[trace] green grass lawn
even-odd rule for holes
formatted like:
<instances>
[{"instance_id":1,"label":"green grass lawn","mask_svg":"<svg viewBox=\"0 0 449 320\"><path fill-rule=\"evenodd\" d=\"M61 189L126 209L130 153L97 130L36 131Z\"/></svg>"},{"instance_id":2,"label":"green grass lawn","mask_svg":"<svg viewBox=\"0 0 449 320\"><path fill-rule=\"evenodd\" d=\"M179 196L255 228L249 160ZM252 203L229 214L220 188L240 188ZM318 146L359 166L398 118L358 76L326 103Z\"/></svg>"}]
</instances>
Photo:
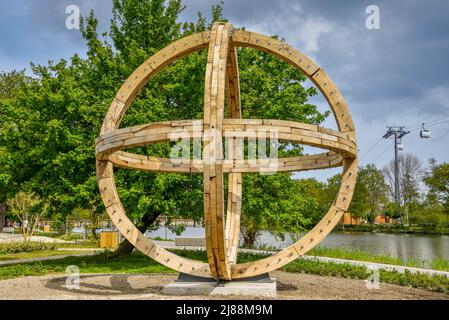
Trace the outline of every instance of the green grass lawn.
<instances>
[{"instance_id":1,"label":"green grass lawn","mask_svg":"<svg viewBox=\"0 0 449 320\"><path fill-rule=\"evenodd\" d=\"M79 249L91 248L101 250L96 243L89 242L80 244L60 244L40 242L11 242L7 243L0 243L0 261L5 261L12 260L36 258L48 257L62 255L75 254L85 252L85 251ZM64 248L69 250L56 250L60 248Z\"/></svg>"},{"instance_id":2,"label":"green grass lawn","mask_svg":"<svg viewBox=\"0 0 449 320\"><path fill-rule=\"evenodd\" d=\"M307 251L307 255L312 256L318 256L336 258L352 260L371 262L388 264L399 265L404 265L407 263L400 259L388 256L374 255L370 253L362 251L351 251L338 248L316 247L308 252Z\"/></svg>"},{"instance_id":3,"label":"green grass lawn","mask_svg":"<svg viewBox=\"0 0 449 320\"><path fill-rule=\"evenodd\" d=\"M176 272L158 263L138 252L134 252L131 256L111 259L107 251L94 256L78 257L70 257L58 260L50 261L45 261L0 267L0 280L26 276L34 276L54 274L63 274L68 266L75 265L79 267L81 273L87 274L91 273L112 274L116 273L129 274L176 273ZM283 267L281 270L293 273L303 273L357 279L366 279L370 274L365 267L323 262L312 260L298 259ZM384 283L389 283L425 289L440 292L449 293L449 278L442 276L431 276L419 274L402 273L380 270L380 281ZM174 252L184 257L196 260L206 261L206 253L202 251L173 250ZM238 262L244 262L257 260L266 256L262 254L257 254L241 253L238 258Z\"/></svg>"},{"instance_id":4,"label":"green grass lawn","mask_svg":"<svg viewBox=\"0 0 449 320\"><path fill-rule=\"evenodd\" d=\"M358 250L347 250L339 248L317 247L307 252L307 256L325 257L359 261L394 265L401 266L421 268L445 271L449 271L449 260L439 257L432 260L424 260L410 259L406 261L395 257L373 254L372 253ZM273 251L277 251L269 248L261 248L260 250Z\"/></svg>"},{"instance_id":5,"label":"green grass lawn","mask_svg":"<svg viewBox=\"0 0 449 320\"><path fill-rule=\"evenodd\" d=\"M419 261L414 259L406 261L402 260L398 258L388 256L376 255L367 252L354 250L347 250L336 248L316 247L308 252L307 255L312 256L318 256L336 258L359 261L379 263L403 266L414 267L420 267L430 269L445 271L449 271L449 261L443 258L437 258L433 260L427 260Z\"/></svg>"},{"instance_id":6,"label":"green grass lawn","mask_svg":"<svg viewBox=\"0 0 449 320\"><path fill-rule=\"evenodd\" d=\"M6 261L24 259L41 258L62 255L88 253L89 251L82 249L94 249L100 251L105 250L99 247L99 243L90 241L77 243L41 243L31 242L27 244L21 243L4 243L0 245L0 261ZM17 250L1 250L5 246L11 247ZM26 248L29 244L32 248ZM25 246L26 251L23 251ZM60 249L66 249L64 250L58 250Z\"/></svg>"},{"instance_id":7,"label":"green grass lawn","mask_svg":"<svg viewBox=\"0 0 449 320\"><path fill-rule=\"evenodd\" d=\"M64 273L67 267L71 265L75 265L79 267L81 273L124 273L135 274L158 273L175 273L173 271L138 252L134 253L128 257L110 259L108 253L104 252L93 256L73 257L69 257L57 260L52 260L13 265L0 267L0 279L6 279L24 276L34 276L60 273Z\"/></svg>"}]
</instances>

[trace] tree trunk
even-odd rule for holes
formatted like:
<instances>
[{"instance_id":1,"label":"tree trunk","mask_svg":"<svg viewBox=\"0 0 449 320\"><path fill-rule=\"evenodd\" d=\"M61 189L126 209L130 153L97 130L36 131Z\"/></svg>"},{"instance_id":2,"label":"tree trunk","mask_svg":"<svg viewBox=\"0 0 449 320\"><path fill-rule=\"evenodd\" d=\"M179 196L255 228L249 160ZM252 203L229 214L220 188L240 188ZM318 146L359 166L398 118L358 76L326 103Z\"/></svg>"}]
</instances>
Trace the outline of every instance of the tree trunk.
<instances>
[{"instance_id":1,"label":"tree trunk","mask_svg":"<svg viewBox=\"0 0 449 320\"><path fill-rule=\"evenodd\" d=\"M256 230L249 230L247 229L242 231L243 241L244 241L243 246L246 248L254 248L256 240L258 235L258 231Z\"/></svg>"},{"instance_id":2,"label":"tree trunk","mask_svg":"<svg viewBox=\"0 0 449 320\"><path fill-rule=\"evenodd\" d=\"M3 228L5 224L6 210L6 203L0 203L0 232L3 232Z\"/></svg>"},{"instance_id":3,"label":"tree trunk","mask_svg":"<svg viewBox=\"0 0 449 320\"><path fill-rule=\"evenodd\" d=\"M119 245L119 247L112 253L111 257L114 258L124 256L129 256L132 252L134 250L134 246L126 239L124 239ZM152 225L160 215L159 213L151 213L153 214L148 214L144 216L142 220L136 225L138 229L141 233L145 233L147 231L148 227Z\"/></svg>"},{"instance_id":4,"label":"tree trunk","mask_svg":"<svg viewBox=\"0 0 449 320\"><path fill-rule=\"evenodd\" d=\"M0 233L3 232L3 228L5 223L5 213L0 212Z\"/></svg>"}]
</instances>

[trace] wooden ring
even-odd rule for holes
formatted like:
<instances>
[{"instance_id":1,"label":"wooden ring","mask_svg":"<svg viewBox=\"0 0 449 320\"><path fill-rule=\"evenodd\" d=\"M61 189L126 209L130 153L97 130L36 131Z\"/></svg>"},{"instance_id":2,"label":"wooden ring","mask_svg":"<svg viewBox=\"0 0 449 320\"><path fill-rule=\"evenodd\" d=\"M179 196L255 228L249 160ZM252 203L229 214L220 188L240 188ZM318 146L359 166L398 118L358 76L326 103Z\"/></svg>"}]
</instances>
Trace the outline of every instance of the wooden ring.
<instances>
[{"instance_id":1,"label":"wooden ring","mask_svg":"<svg viewBox=\"0 0 449 320\"><path fill-rule=\"evenodd\" d=\"M278 40L255 33L233 29L229 23L215 23L211 31L192 35L174 42L151 57L144 63L125 81L113 101L104 121L96 146L97 176L101 195L109 215L120 231L136 248L157 261L177 271L198 276L219 278L228 280L254 276L274 270L301 256L320 242L335 226L347 210L353 194L357 172L357 148L354 125L346 104L341 94L327 74L308 58L298 51ZM242 172L264 172L266 164L262 161L252 166L235 151L232 158L226 159L223 154L222 139L237 136L237 141L254 136L255 129L277 130L280 140L302 143L329 150L322 154L283 159L278 159L280 164L277 171L293 171L321 169L343 165L342 184L336 199L327 214L314 228L296 243L269 257L258 261L241 264L236 263L240 226L240 217L242 193ZM165 250L143 235L127 217L116 190L113 174L113 164L118 166L137 169L167 172L195 172L204 174L204 202L208 264L183 258ZM300 70L316 85L328 101L339 128L338 132L316 126L281 120L255 120L241 119L240 93L236 47L250 47L273 54ZM125 112L143 86L156 74L173 61L190 53L209 46L206 74L204 120L171 121L118 129ZM205 144L203 160L189 160L174 165L171 160L133 154L124 152L126 148L169 140L171 135L181 131L189 132L191 138L202 138ZM229 173L228 210L224 215L223 173ZM227 99L230 119L224 119L225 91ZM228 148L236 150L241 146L234 144ZM192 130L196 124L200 130Z\"/></svg>"}]
</instances>

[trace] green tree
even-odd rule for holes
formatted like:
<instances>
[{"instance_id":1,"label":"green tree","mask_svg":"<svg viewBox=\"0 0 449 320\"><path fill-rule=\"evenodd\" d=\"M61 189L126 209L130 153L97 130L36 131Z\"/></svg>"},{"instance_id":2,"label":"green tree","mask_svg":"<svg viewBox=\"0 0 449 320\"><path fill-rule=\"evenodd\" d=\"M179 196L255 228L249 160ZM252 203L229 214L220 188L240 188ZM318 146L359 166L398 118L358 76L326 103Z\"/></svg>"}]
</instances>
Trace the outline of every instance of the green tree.
<instances>
[{"instance_id":1,"label":"green tree","mask_svg":"<svg viewBox=\"0 0 449 320\"><path fill-rule=\"evenodd\" d=\"M22 234L25 241L29 241L33 235L36 227L41 219L46 213L46 206L42 206L42 202L35 195L31 193L27 193L20 191L12 198L7 201L8 208L13 216L19 220L22 224Z\"/></svg>"},{"instance_id":2,"label":"green tree","mask_svg":"<svg viewBox=\"0 0 449 320\"><path fill-rule=\"evenodd\" d=\"M1 146L5 146L0 157L1 166L8 169L0 173L0 182L8 198L21 190L30 190L48 203L52 215L62 219L76 208L85 209L99 215L105 212L97 187L95 172L94 142L111 101L125 79L150 56L171 42L183 36L209 28L212 22L223 19L221 5L212 7L212 21L208 22L200 13L196 22L180 24L178 20L183 8L180 0L151 0L137 1L113 0L113 16L109 32L100 37L97 31L98 22L93 13L82 19L81 32L87 46L87 56L84 60L76 54L68 61L63 60L46 66L32 65L34 80L18 90L12 99L0 101ZM304 88L305 76L277 58L251 49L241 49L238 54L241 73L243 118L271 118L292 120L315 124L321 123L329 113L319 113L315 106L306 101L317 92L314 88ZM118 191L128 215L143 233L161 215L181 215L200 220L202 216L202 175L178 175L117 169L116 176ZM178 60L152 79L136 98L122 122L122 127L158 121L180 119L201 119L203 110L204 80L207 53L203 50ZM271 176L253 175L245 178L248 184L260 185L269 195L271 184L285 182L278 188L297 192L287 192L278 206L271 205L271 220L277 215L285 217L285 230L297 230L311 222L306 216L307 199L291 180L290 173ZM170 144L166 143L132 149L137 153L165 157L169 156ZM282 144L281 156L297 155L302 152L301 146ZM119 249L118 254L128 254L134 248L125 240ZM245 216L258 215L251 200ZM247 188L244 197L255 199L252 188ZM291 199L304 204L301 209L295 208Z\"/></svg>"},{"instance_id":3,"label":"green tree","mask_svg":"<svg viewBox=\"0 0 449 320\"><path fill-rule=\"evenodd\" d=\"M421 161L415 156L411 154L400 154L398 160L399 170L399 191L400 207L400 212L403 223L408 224L408 216L411 209L419 203L421 199L420 184L423 178L424 172ZM385 166L383 170L385 175L391 198L394 199L395 189L394 177L395 175L395 163L393 159L389 164Z\"/></svg>"},{"instance_id":4,"label":"green tree","mask_svg":"<svg viewBox=\"0 0 449 320\"><path fill-rule=\"evenodd\" d=\"M383 212L388 200L388 188L382 171L376 168L375 164L368 164L367 166L359 168L356 187L354 193L353 199L350 206L349 210L353 216L355 216L368 219L371 223L376 215L377 216Z\"/></svg>"},{"instance_id":5,"label":"green tree","mask_svg":"<svg viewBox=\"0 0 449 320\"><path fill-rule=\"evenodd\" d=\"M368 198L369 194L369 190L365 180L363 178L362 172L359 167L359 171L357 177L357 182L354 191L353 197L351 203L349 207L349 211L352 217L366 218L367 214L369 210Z\"/></svg>"},{"instance_id":6,"label":"green tree","mask_svg":"<svg viewBox=\"0 0 449 320\"><path fill-rule=\"evenodd\" d=\"M326 184L317 180L314 178L310 178L308 179L303 179L295 180L300 186L302 195L316 202L316 205L311 206L305 214L305 216L311 221L305 228L310 229L316 225L328 211L330 206L329 203L334 200L329 200L326 194Z\"/></svg>"},{"instance_id":7,"label":"green tree","mask_svg":"<svg viewBox=\"0 0 449 320\"><path fill-rule=\"evenodd\" d=\"M14 70L10 72L0 72L0 100L5 100L13 98L21 87L33 80L25 74L25 70L18 71Z\"/></svg>"},{"instance_id":8,"label":"green tree","mask_svg":"<svg viewBox=\"0 0 449 320\"><path fill-rule=\"evenodd\" d=\"M244 182L241 224L242 224L242 234L245 247L254 247L258 237L264 229L283 239L285 232L290 233L294 236L305 230L305 227L310 225L311 219L309 213L317 211L319 207L318 203L315 199L306 196L305 190L305 186L294 180L288 174L278 174L274 175L263 176L255 175L245 175Z\"/></svg>"},{"instance_id":9,"label":"green tree","mask_svg":"<svg viewBox=\"0 0 449 320\"><path fill-rule=\"evenodd\" d=\"M333 203L339 191L341 185L342 175L340 174L336 174L328 179L325 184L324 187L322 195L323 206L329 208Z\"/></svg>"},{"instance_id":10,"label":"green tree","mask_svg":"<svg viewBox=\"0 0 449 320\"><path fill-rule=\"evenodd\" d=\"M438 165L435 160L431 159L430 162L430 171L425 174L424 181L429 189L427 196L427 201L432 204L441 204L445 213L449 215L449 163L442 163Z\"/></svg>"},{"instance_id":11,"label":"green tree","mask_svg":"<svg viewBox=\"0 0 449 320\"><path fill-rule=\"evenodd\" d=\"M97 187L95 171L94 143L109 105L119 87L135 68L156 51L185 34L204 29L204 19L200 16L197 24L185 24L182 33L180 24L176 20L181 9L180 1L172 0L166 6L165 1L114 1L114 15L110 33L113 44L100 40L97 33L97 21L92 13L82 21L81 32L87 44L87 59L81 59L76 53L68 62L63 60L55 64L51 63L47 66L31 66L36 80L20 90L15 98L1 104L2 144L6 146L1 164L14 163L6 178L2 175L8 195L12 196L22 188L32 190L42 198L49 202L53 214L62 218L76 208L82 208L101 215L104 209ZM197 113L201 88L194 85L195 81L203 83L200 75L196 81L195 76L203 74L204 52L187 58L168 68L167 72L156 78L143 90L124 120L124 126L163 120L189 118ZM177 203L185 206L183 214L188 215L190 207L197 217L200 198L187 192L201 186L200 177L188 177L150 173L142 174L121 169L117 176L118 187L129 214L143 232L161 214L171 214ZM136 150L162 156L167 155L169 148L168 144ZM126 241L124 245L127 253L133 249ZM188 79L189 70L193 70L193 77Z\"/></svg>"},{"instance_id":12,"label":"green tree","mask_svg":"<svg viewBox=\"0 0 449 320\"><path fill-rule=\"evenodd\" d=\"M8 171L11 177L7 187L7 193L11 196L21 190L29 190L50 204L50 209L53 213L57 211L69 214L76 206L102 211L100 202L96 196L96 182L93 173L96 166L89 162L94 160L92 153L98 119L101 115L98 108L93 108L90 104L93 97L92 91L84 81L87 63L75 55L69 66L65 60L48 66L31 66L37 80L22 88L14 98L2 104L2 140L9 162L13 164Z\"/></svg>"},{"instance_id":13,"label":"green tree","mask_svg":"<svg viewBox=\"0 0 449 320\"><path fill-rule=\"evenodd\" d=\"M6 215L6 207L7 191L9 183L11 180L11 171L14 166L11 158L3 144L0 144L0 164L2 168L0 172L0 233L3 229ZM27 85L32 79L25 75L25 70L18 71L14 70L10 72L0 72L0 101L7 102L7 100L14 98L21 87ZM0 135L2 131L2 119L3 109L0 109ZM0 136L0 142L1 140L1 134Z\"/></svg>"},{"instance_id":14,"label":"green tree","mask_svg":"<svg viewBox=\"0 0 449 320\"><path fill-rule=\"evenodd\" d=\"M433 202L434 203L423 202L415 205L411 207L410 212L410 225L414 226L418 226L432 231L438 231L439 228L449 227L449 216L443 211L443 207L441 204Z\"/></svg>"}]
</instances>

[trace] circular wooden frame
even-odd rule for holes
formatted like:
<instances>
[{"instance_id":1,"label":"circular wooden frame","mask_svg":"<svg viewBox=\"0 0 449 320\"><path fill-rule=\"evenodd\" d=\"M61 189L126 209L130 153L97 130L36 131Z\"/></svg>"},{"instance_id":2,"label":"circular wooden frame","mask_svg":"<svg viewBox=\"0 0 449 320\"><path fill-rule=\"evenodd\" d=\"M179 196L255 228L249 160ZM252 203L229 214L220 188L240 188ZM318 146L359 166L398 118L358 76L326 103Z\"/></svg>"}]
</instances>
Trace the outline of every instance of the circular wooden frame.
<instances>
[{"instance_id":1,"label":"circular wooden frame","mask_svg":"<svg viewBox=\"0 0 449 320\"><path fill-rule=\"evenodd\" d=\"M229 280L254 276L275 270L303 255L329 234L347 210L353 195L357 172L357 148L354 125L346 104L340 92L326 73L306 56L281 41L255 33L233 29L230 23L214 23L212 30L189 36L174 42L151 57L128 78L117 93L106 116L96 143L97 175L100 192L109 216L122 234L140 251L162 264L177 271L198 276ZM260 135L260 128L276 130L281 141L296 142L329 150L317 155L280 159L276 171L297 171L329 168L343 165L342 182L339 192L329 211L317 225L297 242L269 257L253 262L236 264L239 238L242 191L242 173L270 171L264 159L250 165L238 151L242 146L242 139ZM149 171L204 173L204 215L208 264L180 257L162 248L142 234L127 217L118 195L113 174L113 165ZM339 131L290 121L274 120L255 120L241 119L239 78L236 47L250 47L273 54L304 73L320 90L328 102L337 122ZM126 111L142 87L163 68L182 56L209 47L207 61L203 120L186 120L162 122L120 129L119 125ZM170 140L175 135L186 131L191 138L200 138L204 141L203 160L185 160L175 164L171 160L128 153L123 149ZM229 147L234 150L232 159L225 159L223 152L223 137L230 137L235 142ZM229 174L227 213L224 212L223 173ZM227 100L229 119L224 119L225 98Z\"/></svg>"}]
</instances>

